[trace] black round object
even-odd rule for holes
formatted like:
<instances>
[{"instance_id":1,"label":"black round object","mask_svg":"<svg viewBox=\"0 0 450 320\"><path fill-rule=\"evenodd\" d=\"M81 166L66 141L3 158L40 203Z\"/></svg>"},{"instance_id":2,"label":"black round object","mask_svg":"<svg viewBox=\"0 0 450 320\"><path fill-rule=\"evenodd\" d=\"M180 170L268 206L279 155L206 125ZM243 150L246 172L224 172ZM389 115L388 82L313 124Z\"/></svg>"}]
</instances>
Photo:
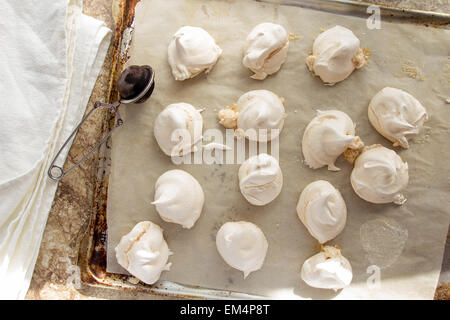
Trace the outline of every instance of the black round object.
<instances>
[{"instance_id":1,"label":"black round object","mask_svg":"<svg viewBox=\"0 0 450 320\"><path fill-rule=\"evenodd\" d=\"M117 82L117 86L121 99L127 100L132 99L138 96L147 86L149 81L151 81L153 71L150 66L141 66L133 65L126 68L121 74ZM134 103L139 103L143 102L149 98L153 91L155 85L153 80L151 87L145 95Z\"/></svg>"}]
</instances>

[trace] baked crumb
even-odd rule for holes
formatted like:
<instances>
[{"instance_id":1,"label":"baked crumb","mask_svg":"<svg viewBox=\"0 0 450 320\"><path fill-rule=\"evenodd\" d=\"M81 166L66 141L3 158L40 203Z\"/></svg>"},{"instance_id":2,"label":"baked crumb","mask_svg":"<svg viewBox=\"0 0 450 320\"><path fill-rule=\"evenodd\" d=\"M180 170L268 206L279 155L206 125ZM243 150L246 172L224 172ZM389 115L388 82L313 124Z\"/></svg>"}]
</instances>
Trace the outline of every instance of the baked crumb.
<instances>
[{"instance_id":1,"label":"baked crumb","mask_svg":"<svg viewBox=\"0 0 450 320\"><path fill-rule=\"evenodd\" d=\"M345 159L349 162L349 163L354 164L355 161L357 157L361 154L362 150L360 149L351 149L349 148L345 150L343 154Z\"/></svg>"},{"instance_id":2,"label":"baked crumb","mask_svg":"<svg viewBox=\"0 0 450 320\"><path fill-rule=\"evenodd\" d=\"M354 65L356 69L358 69L362 67L368 63L368 57L370 56L371 52L366 48L360 48L355 55L352 60Z\"/></svg>"},{"instance_id":3,"label":"baked crumb","mask_svg":"<svg viewBox=\"0 0 450 320\"><path fill-rule=\"evenodd\" d=\"M226 107L227 108L221 109L218 113L219 123L223 126L228 129L236 129L237 127L237 123L239 114L238 110L234 104L231 105Z\"/></svg>"},{"instance_id":4,"label":"baked crumb","mask_svg":"<svg viewBox=\"0 0 450 320\"><path fill-rule=\"evenodd\" d=\"M290 41L295 41L299 40L299 38L298 34L294 33L289 33L288 38Z\"/></svg>"},{"instance_id":5,"label":"baked crumb","mask_svg":"<svg viewBox=\"0 0 450 320\"><path fill-rule=\"evenodd\" d=\"M408 61L402 64L402 72L408 76L408 77L422 81L426 80L425 79L420 69L416 66L410 61Z\"/></svg>"}]
</instances>

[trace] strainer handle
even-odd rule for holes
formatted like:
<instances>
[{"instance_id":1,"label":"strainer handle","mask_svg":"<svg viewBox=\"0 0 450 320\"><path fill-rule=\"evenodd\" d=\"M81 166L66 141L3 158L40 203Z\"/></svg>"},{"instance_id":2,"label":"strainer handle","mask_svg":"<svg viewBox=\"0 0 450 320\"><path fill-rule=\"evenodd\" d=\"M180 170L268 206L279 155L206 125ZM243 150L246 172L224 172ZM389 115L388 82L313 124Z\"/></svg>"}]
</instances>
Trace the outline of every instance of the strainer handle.
<instances>
[{"instance_id":1,"label":"strainer handle","mask_svg":"<svg viewBox=\"0 0 450 320\"><path fill-rule=\"evenodd\" d=\"M89 111L73 131L64 143L56 155L51 163L47 173L50 179L57 181L64 177L86 160L91 154L105 142L115 129L123 124L123 121L120 116L118 108L120 106L120 102L116 102L112 104L109 104L98 101L96 101L93 108ZM111 110L109 111L115 114L116 122L113 128L79 161L66 171L64 171L62 167L54 164L63 150L78 131L81 126L95 110L101 107L105 107ZM54 172L57 171L57 173Z\"/></svg>"}]
</instances>

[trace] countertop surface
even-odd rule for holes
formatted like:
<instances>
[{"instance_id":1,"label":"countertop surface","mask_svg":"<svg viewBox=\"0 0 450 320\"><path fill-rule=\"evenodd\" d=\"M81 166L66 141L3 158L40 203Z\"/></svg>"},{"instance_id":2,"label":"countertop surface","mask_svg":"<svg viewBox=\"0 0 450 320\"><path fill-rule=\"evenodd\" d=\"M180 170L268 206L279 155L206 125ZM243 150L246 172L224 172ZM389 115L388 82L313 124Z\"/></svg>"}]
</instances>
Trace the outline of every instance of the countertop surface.
<instances>
[{"instance_id":1,"label":"countertop surface","mask_svg":"<svg viewBox=\"0 0 450 320\"><path fill-rule=\"evenodd\" d=\"M94 154L76 170L60 181L51 211L49 215L30 287L26 299L162 299L161 297L147 294L128 292L112 289L96 288L85 285L78 280L79 270L77 266L77 260L80 242L89 226L92 209L97 171L98 155ZM66 168L75 163L86 150L101 138L102 123L106 117L105 112L99 112L94 114L81 128L74 141L65 164ZM450 13L450 0L367 0L364 2L383 4L405 8ZM104 21L113 30L115 29L114 20L112 14L112 0L84 0L84 13ZM112 58L112 46L110 48L101 73L98 79L87 107L89 111L96 100L105 101ZM448 267L450 242L447 236L447 248L444 262ZM439 294L443 297L447 291L442 290ZM450 280L441 278L442 283Z\"/></svg>"}]
</instances>

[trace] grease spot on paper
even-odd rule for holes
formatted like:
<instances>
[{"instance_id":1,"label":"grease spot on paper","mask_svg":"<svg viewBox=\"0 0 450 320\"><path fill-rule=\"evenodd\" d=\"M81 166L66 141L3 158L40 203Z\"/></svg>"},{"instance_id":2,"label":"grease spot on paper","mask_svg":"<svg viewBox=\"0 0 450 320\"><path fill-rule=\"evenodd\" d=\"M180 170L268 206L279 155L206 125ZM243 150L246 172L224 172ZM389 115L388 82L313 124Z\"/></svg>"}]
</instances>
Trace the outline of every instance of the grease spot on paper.
<instances>
[{"instance_id":1,"label":"grease spot on paper","mask_svg":"<svg viewBox=\"0 0 450 320\"><path fill-rule=\"evenodd\" d=\"M408 230L393 219L381 217L364 223L360 228L360 237L363 248L366 251L367 257L371 264L376 265L381 268L386 268L394 264L401 254L408 238Z\"/></svg>"}]
</instances>

